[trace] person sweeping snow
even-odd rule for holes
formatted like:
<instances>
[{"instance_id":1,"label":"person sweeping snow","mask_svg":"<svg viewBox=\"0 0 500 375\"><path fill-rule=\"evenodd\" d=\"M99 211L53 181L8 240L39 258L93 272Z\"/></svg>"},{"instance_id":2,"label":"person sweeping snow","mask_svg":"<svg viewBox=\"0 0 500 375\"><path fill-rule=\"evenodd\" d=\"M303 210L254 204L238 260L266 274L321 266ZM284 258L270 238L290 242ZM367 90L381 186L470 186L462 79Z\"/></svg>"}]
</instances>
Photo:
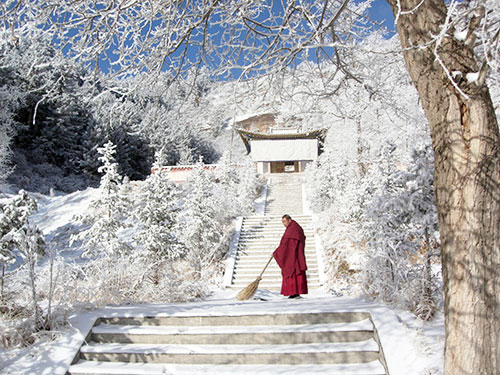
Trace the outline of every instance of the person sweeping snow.
<instances>
[{"instance_id":1,"label":"person sweeping snow","mask_svg":"<svg viewBox=\"0 0 500 375\"><path fill-rule=\"evenodd\" d=\"M286 229L281 239L280 244L277 249L273 252L273 256L280 267L282 272L282 281L281 294L290 298L301 298L300 295L308 293L306 272L307 268L304 249L305 249L305 242L306 238L302 227L288 215L286 213L282 218L282 222Z\"/></svg>"}]
</instances>

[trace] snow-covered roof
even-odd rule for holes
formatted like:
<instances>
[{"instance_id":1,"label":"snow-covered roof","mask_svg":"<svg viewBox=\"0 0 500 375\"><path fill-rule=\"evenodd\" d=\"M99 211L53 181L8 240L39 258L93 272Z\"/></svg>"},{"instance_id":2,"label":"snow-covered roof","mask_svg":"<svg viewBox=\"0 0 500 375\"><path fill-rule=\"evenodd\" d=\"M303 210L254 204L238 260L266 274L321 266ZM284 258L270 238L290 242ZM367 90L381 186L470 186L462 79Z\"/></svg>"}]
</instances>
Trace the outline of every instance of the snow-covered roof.
<instances>
[{"instance_id":1,"label":"snow-covered roof","mask_svg":"<svg viewBox=\"0 0 500 375\"><path fill-rule=\"evenodd\" d=\"M236 129L242 139L248 154L251 152L251 147L250 140L255 140L259 139L266 140L276 140L299 139L315 139L319 140L320 152L322 151L321 146L323 143L327 133L327 129L323 129L306 132L298 133L300 132L280 133L276 134L270 133L266 133L254 132L241 129Z\"/></svg>"}]
</instances>

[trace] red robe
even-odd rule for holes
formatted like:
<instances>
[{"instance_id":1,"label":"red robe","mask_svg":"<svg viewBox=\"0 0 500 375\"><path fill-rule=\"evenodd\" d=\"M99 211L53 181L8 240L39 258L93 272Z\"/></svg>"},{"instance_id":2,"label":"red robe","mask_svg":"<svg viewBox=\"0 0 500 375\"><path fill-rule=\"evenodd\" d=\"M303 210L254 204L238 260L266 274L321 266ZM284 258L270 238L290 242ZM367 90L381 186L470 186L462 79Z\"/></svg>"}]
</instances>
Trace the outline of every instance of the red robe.
<instances>
[{"instance_id":1,"label":"red robe","mask_svg":"<svg viewBox=\"0 0 500 375\"><path fill-rule=\"evenodd\" d=\"M306 272L307 268L304 250L305 246L305 236L303 230L299 224L293 220L291 220L282 237L278 248L274 251L273 256L280 267L282 272L282 283L281 294L286 296L298 294L308 294Z\"/></svg>"}]
</instances>

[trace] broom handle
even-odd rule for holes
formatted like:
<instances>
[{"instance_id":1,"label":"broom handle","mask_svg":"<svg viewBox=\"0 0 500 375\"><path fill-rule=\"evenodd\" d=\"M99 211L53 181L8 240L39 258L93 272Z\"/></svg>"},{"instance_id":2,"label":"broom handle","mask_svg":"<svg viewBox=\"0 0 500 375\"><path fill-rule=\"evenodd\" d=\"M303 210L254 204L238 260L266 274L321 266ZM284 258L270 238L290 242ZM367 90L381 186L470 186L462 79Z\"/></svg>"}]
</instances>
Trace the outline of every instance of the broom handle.
<instances>
[{"instance_id":1,"label":"broom handle","mask_svg":"<svg viewBox=\"0 0 500 375\"><path fill-rule=\"evenodd\" d=\"M264 273L269 265L273 258L273 256L271 256L269 260L263 270L259 276L259 279L261 279Z\"/></svg>"}]
</instances>

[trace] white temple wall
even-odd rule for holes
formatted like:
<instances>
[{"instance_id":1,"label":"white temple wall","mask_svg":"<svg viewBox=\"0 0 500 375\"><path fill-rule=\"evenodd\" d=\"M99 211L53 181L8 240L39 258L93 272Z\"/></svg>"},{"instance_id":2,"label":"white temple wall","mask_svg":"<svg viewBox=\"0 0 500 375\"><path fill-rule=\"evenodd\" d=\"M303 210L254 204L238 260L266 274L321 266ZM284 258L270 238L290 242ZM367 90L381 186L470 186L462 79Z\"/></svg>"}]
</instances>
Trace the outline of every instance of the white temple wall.
<instances>
[{"instance_id":1,"label":"white temple wall","mask_svg":"<svg viewBox=\"0 0 500 375\"><path fill-rule=\"evenodd\" d=\"M257 172L257 173L261 174L265 173L269 173L270 171L270 163L268 162L256 162Z\"/></svg>"},{"instance_id":2,"label":"white temple wall","mask_svg":"<svg viewBox=\"0 0 500 375\"><path fill-rule=\"evenodd\" d=\"M318 139L254 139L250 141L251 143L251 157L253 161L260 162L285 161L299 161L316 160L318 156Z\"/></svg>"}]
</instances>

